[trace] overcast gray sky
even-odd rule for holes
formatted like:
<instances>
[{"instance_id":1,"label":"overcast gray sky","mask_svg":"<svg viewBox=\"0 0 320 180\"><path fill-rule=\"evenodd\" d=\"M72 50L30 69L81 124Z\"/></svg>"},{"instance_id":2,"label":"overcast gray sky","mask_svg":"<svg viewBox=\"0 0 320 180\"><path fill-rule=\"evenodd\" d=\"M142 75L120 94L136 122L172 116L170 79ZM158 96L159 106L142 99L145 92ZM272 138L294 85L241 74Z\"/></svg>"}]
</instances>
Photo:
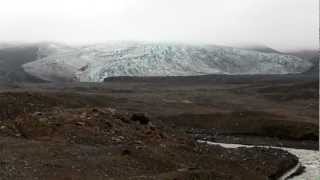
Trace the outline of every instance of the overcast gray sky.
<instances>
[{"instance_id":1,"label":"overcast gray sky","mask_svg":"<svg viewBox=\"0 0 320 180\"><path fill-rule=\"evenodd\" d=\"M319 14L319 0L0 0L0 41L59 41L72 43L101 42L109 40L169 41L206 43L227 45L234 44L246 44L255 43L264 44L280 50L304 48L318 48Z\"/></svg>"}]
</instances>

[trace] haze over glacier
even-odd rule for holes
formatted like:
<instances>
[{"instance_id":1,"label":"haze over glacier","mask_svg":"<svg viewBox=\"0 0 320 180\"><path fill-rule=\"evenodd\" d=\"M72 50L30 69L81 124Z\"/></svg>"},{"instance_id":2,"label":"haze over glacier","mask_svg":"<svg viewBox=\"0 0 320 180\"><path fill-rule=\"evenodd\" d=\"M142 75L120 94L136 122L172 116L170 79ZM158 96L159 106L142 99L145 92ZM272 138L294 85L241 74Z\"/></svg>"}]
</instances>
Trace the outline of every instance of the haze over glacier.
<instances>
[{"instance_id":1,"label":"haze over glacier","mask_svg":"<svg viewBox=\"0 0 320 180\"><path fill-rule=\"evenodd\" d=\"M297 57L293 56L275 53L266 53L229 47L206 45L199 45L164 43L136 42L113 42L111 43L97 44L81 46L69 46L61 44L49 43L39 48L37 60L23 65L24 70L30 74L44 80L53 81L69 81L92 82L100 82L109 77L122 76L188 76L214 74L228 74L232 75L245 74L278 74L299 73L307 70L311 67L310 63Z\"/></svg>"}]
</instances>

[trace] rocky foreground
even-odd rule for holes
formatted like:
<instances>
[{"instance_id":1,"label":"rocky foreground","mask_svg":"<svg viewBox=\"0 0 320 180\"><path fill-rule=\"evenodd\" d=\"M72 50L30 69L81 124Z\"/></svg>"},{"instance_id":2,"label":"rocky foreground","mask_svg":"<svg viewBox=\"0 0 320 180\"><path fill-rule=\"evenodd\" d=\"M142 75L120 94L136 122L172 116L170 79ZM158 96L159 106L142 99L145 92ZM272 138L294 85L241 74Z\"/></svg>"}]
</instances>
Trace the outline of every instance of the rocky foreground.
<instances>
[{"instance_id":1,"label":"rocky foreground","mask_svg":"<svg viewBox=\"0 0 320 180\"><path fill-rule=\"evenodd\" d=\"M311 60L298 60L294 65L285 61L264 61L268 57L277 55L266 55L240 50L219 51L219 57L229 56L210 64L205 60L215 53L211 51L199 52L208 56L200 57L197 49L189 49L192 54L184 53L181 48L172 51L167 48L150 47L145 49L146 55L159 60L154 62L162 65L169 60L179 60L169 63L178 66L154 66L149 63L142 63L145 58L138 56L124 56L120 54L139 54L141 48L134 48L128 51L120 51L114 54L106 54L98 49L92 53L77 54L77 50L68 55L61 52L64 48L44 48L43 52L38 46L30 46L1 49L0 57L0 180L41 179L177 179L185 180L192 179L276 179L297 165L299 159L306 172L295 178L300 179L312 179L318 176L319 165L316 157L319 146L319 69L318 56ZM102 83L52 83L46 82L25 72L22 65L31 63L38 58L58 61L57 68L64 64L65 59L69 63L78 62L79 58L84 58L84 63L92 57L104 59L117 55L127 61L118 61L109 69L95 69L103 66L90 62L60 69L65 73L59 73L59 67L50 75L50 79L57 81L98 81L105 81ZM105 78L115 72L125 72L121 75L139 75L139 71L131 71L142 65L151 65L154 71L148 73L168 74L184 72L199 75L198 69L207 72L206 64L224 71L249 72L248 67L255 72L267 72L269 67L274 72L303 72L300 65L313 64L309 71L299 74L273 75L215 75L179 77L121 77ZM285 150L246 147L230 149L223 148L221 143L226 143L268 146L276 146ZM194 139L212 141L220 144L208 145L197 143ZM239 64L241 59L229 55L242 55L248 64ZM259 58L266 69L259 68L260 63L255 63L259 54ZM190 59L199 59L200 67L194 65ZM61 58L51 56L60 50ZM47 75L47 68L37 67ZM308 150L287 149L283 147L310 149ZM121 64L134 60L130 65ZM180 64L179 55L185 64ZM182 52L175 55L170 52ZM298 156L287 153L286 150ZM53 75L57 73L63 77Z\"/></svg>"},{"instance_id":2,"label":"rocky foreground","mask_svg":"<svg viewBox=\"0 0 320 180\"><path fill-rule=\"evenodd\" d=\"M151 119L143 113L128 113L108 107L86 107L76 108L77 103L62 102L63 98L42 96L36 93L2 93L0 96L1 100L0 127L0 180L30 179L160 179L249 179L276 179L299 162L297 157L282 150L259 148L247 148L227 149L220 146L211 146L197 143L185 134L178 131L158 119Z\"/></svg>"}]
</instances>

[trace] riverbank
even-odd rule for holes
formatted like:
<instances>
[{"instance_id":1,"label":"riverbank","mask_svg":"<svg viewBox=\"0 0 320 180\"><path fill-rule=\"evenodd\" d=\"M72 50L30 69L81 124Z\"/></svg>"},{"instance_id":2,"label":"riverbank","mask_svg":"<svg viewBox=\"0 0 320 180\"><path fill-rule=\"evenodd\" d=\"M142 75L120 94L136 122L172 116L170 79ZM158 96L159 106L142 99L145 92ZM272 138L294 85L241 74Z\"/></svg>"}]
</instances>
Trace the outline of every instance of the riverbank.
<instances>
[{"instance_id":1,"label":"riverbank","mask_svg":"<svg viewBox=\"0 0 320 180\"><path fill-rule=\"evenodd\" d=\"M174 179L188 180L195 179L252 179L256 180L277 179L298 163L298 157L279 149L261 148L255 147L249 148L227 149L220 146L200 144L192 140L189 136L174 129L160 121L138 113L133 114L112 108L60 108L56 107L45 110L43 104L37 104L39 109L34 112L25 112L18 114L12 119L1 119L0 140L0 176L2 180L35 179L74 179L78 180L95 179L153 179L157 180ZM33 96L28 94L28 98Z\"/></svg>"},{"instance_id":2,"label":"riverbank","mask_svg":"<svg viewBox=\"0 0 320 180\"><path fill-rule=\"evenodd\" d=\"M317 177L320 177L320 154L319 150L310 150L298 149L288 148L269 146L258 146L258 147L267 148L272 148L284 150L289 152L293 154L299 158L299 163L295 166L293 167L281 176L278 178L281 180L289 179L294 180L300 180L304 179L306 180L313 179ZM244 145L240 144L235 144L219 143L207 141L200 141L200 140L197 142L212 145L217 145L221 146L225 148L233 149L240 148L244 148L242 147L248 148L257 147L257 146Z\"/></svg>"}]
</instances>

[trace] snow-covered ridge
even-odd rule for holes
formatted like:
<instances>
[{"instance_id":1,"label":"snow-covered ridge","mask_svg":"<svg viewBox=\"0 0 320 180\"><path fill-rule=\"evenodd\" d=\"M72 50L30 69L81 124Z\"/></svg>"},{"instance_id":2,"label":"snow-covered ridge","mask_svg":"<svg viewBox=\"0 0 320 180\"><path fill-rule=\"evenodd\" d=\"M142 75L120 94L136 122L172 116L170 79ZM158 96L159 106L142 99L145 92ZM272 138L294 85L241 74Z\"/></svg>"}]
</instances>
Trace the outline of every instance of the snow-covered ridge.
<instances>
[{"instance_id":1,"label":"snow-covered ridge","mask_svg":"<svg viewBox=\"0 0 320 180\"><path fill-rule=\"evenodd\" d=\"M276 74L299 73L307 70L311 67L310 63L294 56L272 53L265 53L234 48L205 45L191 45L163 43L117 42L119 43L100 44L81 46L66 46L59 44L54 44L45 46L39 49L39 59L23 66L26 72L45 80L54 81L60 80L67 81L100 82L108 77L121 76L184 76L214 74Z\"/></svg>"}]
</instances>

